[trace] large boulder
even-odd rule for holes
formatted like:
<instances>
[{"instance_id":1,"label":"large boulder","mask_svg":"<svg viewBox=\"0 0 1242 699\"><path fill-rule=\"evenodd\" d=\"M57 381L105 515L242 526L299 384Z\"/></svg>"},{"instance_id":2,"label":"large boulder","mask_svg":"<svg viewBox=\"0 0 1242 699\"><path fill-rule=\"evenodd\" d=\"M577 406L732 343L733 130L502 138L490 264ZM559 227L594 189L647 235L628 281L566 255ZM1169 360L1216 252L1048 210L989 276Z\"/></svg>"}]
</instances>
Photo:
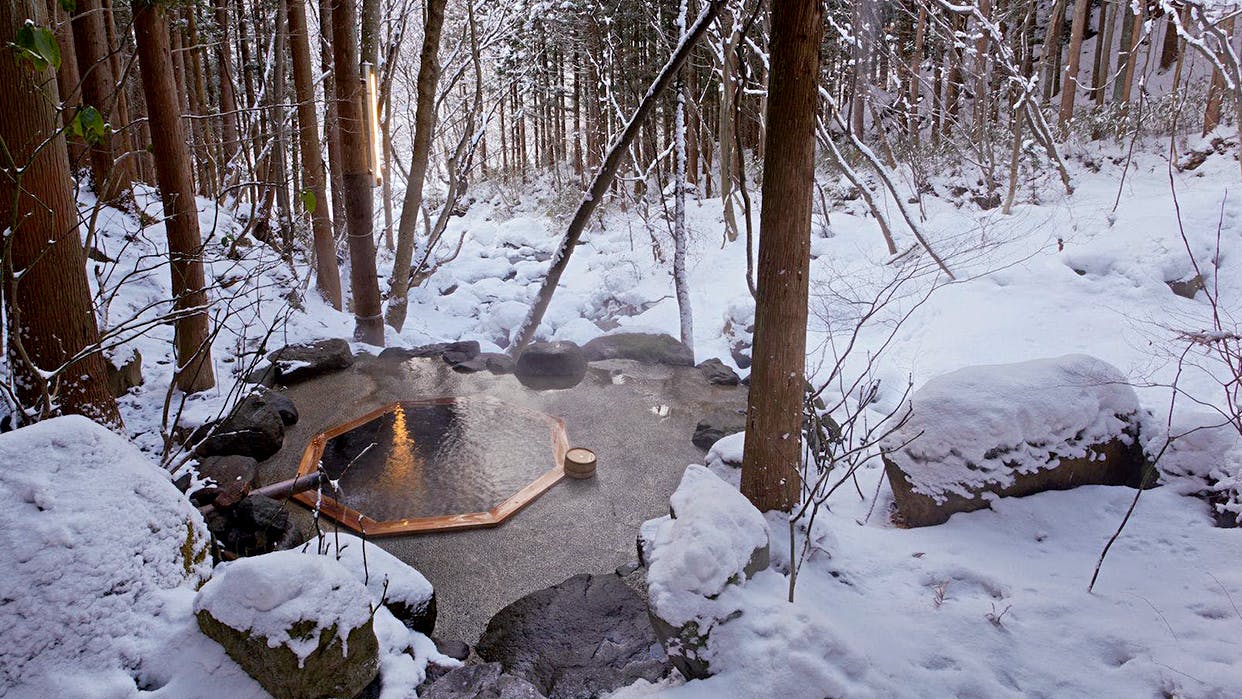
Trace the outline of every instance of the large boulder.
<instances>
[{"instance_id":1,"label":"large boulder","mask_svg":"<svg viewBox=\"0 0 1242 699\"><path fill-rule=\"evenodd\" d=\"M969 367L932 379L912 395L907 406L893 418L901 423L883 442L885 467L900 520L908 526L927 526L946 522L952 514L986 508L995 497L1018 496L1085 485L1144 485L1150 471L1138 440L1139 403L1134 391L1115 367L1085 354L1011 364Z\"/></svg>"},{"instance_id":2,"label":"large boulder","mask_svg":"<svg viewBox=\"0 0 1242 699\"><path fill-rule=\"evenodd\" d=\"M580 574L559 584L530 594L508 605L493 617L476 647L477 654L484 660L500 663L505 671L523 677L550 699L570 699L599 696L642 679L653 681L667 674L667 660L649 622L643 602L631 588L616 576Z\"/></svg>"},{"instance_id":3,"label":"large boulder","mask_svg":"<svg viewBox=\"0 0 1242 699\"><path fill-rule=\"evenodd\" d=\"M166 474L124 438L81 416L62 416L0 435L0 549L3 559L0 575L0 619L4 641L0 646L0 693L17 688L13 696L82 696L53 686L105 687L121 679L130 680L135 661L127 652L157 633L156 615L167 614L171 594L187 594L210 574L207 531L198 512L173 485Z\"/></svg>"},{"instance_id":4,"label":"large boulder","mask_svg":"<svg viewBox=\"0 0 1242 699\"><path fill-rule=\"evenodd\" d=\"M354 357L348 342L344 339L334 338L308 343L287 346L270 354L269 359L275 368L275 380L282 385L290 385L349 367L354 363Z\"/></svg>"},{"instance_id":5,"label":"large boulder","mask_svg":"<svg viewBox=\"0 0 1242 699\"><path fill-rule=\"evenodd\" d=\"M379 644L373 627L370 597L364 585L339 563L327 557L302 555L290 550L239 560L219 566L193 602L200 630L220 644L228 655L276 699L303 699L357 696L376 676L379 669Z\"/></svg>"},{"instance_id":6,"label":"large boulder","mask_svg":"<svg viewBox=\"0 0 1242 699\"><path fill-rule=\"evenodd\" d=\"M428 636L433 633L437 614L435 592L430 582L417 570L389 553L374 542L367 542L351 534L339 533L312 543L302 549L305 553L323 555L338 561L366 586L374 605L382 604L408 628Z\"/></svg>"},{"instance_id":7,"label":"large boulder","mask_svg":"<svg viewBox=\"0 0 1242 699\"><path fill-rule=\"evenodd\" d=\"M281 404L278 400L275 405L270 401L269 396L287 400L283 397L265 389L250 394L237 404L232 412L221 421L204 425L195 431L190 440L197 442L196 452L199 457L241 455L263 460L278 452L283 444L285 422L280 411Z\"/></svg>"},{"instance_id":8,"label":"large boulder","mask_svg":"<svg viewBox=\"0 0 1242 699\"><path fill-rule=\"evenodd\" d=\"M762 514L736 489L702 466L690 465L670 500L670 515L643 523L639 537L639 555L647 570L650 618L674 666L689 679L709 677L715 671L711 666L710 636L715 628L741 616L742 610L723 601L721 596L728 586L741 584L769 566L769 540L766 522Z\"/></svg>"},{"instance_id":9,"label":"large boulder","mask_svg":"<svg viewBox=\"0 0 1242 699\"><path fill-rule=\"evenodd\" d=\"M628 359L650 363L690 367L694 367L694 352L680 341L666 334L638 333L616 333L595 338L582 347L588 361L595 361L611 359Z\"/></svg>"},{"instance_id":10,"label":"large boulder","mask_svg":"<svg viewBox=\"0 0 1242 699\"><path fill-rule=\"evenodd\" d=\"M419 695L420 699L545 699L545 695L529 682L521 678L505 672L499 663L485 663L456 668L441 677L424 690L420 690Z\"/></svg>"},{"instance_id":11,"label":"large boulder","mask_svg":"<svg viewBox=\"0 0 1242 699\"><path fill-rule=\"evenodd\" d=\"M553 342L536 342L527 346L517 358L514 372L518 380L526 387L539 390L572 388L582 381L587 371L587 364L582 350L577 344L567 341L555 341Z\"/></svg>"}]
</instances>

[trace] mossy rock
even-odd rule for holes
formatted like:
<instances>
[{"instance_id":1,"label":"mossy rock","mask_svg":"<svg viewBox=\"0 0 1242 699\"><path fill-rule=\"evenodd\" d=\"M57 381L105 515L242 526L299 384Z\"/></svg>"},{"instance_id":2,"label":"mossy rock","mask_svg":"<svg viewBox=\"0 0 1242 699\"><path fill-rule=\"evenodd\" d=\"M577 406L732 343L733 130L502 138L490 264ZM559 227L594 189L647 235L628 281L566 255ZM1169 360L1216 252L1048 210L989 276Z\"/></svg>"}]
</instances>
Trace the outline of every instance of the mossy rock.
<instances>
[{"instance_id":1,"label":"mossy rock","mask_svg":"<svg viewBox=\"0 0 1242 699\"><path fill-rule=\"evenodd\" d=\"M269 645L267 638L247 631L239 631L217 620L207 610L199 610L196 615L200 629L223 647L227 654L276 699L327 699L333 697L355 697L377 676L379 667L378 644L371 620L351 631L343 644L334 625L319 630L318 645L302 662L287 644ZM312 620L294 623L288 631L292 639L312 640L317 627Z\"/></svg>"}]
</instances>

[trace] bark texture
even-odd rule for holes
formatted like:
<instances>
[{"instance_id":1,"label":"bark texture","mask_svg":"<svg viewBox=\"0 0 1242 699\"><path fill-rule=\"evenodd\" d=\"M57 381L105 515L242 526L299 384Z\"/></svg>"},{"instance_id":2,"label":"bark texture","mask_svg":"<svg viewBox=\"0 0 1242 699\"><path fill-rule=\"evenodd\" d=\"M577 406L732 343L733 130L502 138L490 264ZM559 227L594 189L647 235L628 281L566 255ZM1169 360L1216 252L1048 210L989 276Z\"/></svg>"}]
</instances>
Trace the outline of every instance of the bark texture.
<instances>
[{"instance_id":1,"label":"bark texture","mask_svg":"<svg viewBox=\"0 0 1242 699\"><path fill-rule=\"evenodd\" d=\"M360 79L358 43L354 28L357 22L353 0L332 0L332 13L334 72L341 150L343 193L350 260L350 274L355 320L355 339L376 346L384 346L384 327L376 268L376 251L373 236L373 203L371 179L368 169L368 145L363 118L364 89Z\"/></svg>"},{"instance_id":2,"label":"bark texture","mask_svg":"<svg viewBox=\"0 0 1242 699\"><path fill-rule=\"evenodd\" d=\"M65 141L54 106L61 101L52 67L39 71L7 50L0 66L0 141L0 228L6 232L2 280L9 359L17 395L24 406L45 417L58 412L81 414L113 427L122 426L116 403L108 389L104 359L100 351L90 351L100 340L85 271L85 258L78 232L78 215L70 188L72 182ZM30 18L39 28L50 25L41 0L11 0L0 4L0 46L12 46L19 28ZM64 368L50 386L41 373ZM67 361L81 353L82 357L66 366Z\"/></svg>"},{"instance_id":3,"label":"bark texture","mask_svg":"<svg viewBox=\"0 0 1242 699\"><path fill-rule=\"evenodd\" d=\"M761 510L788 510L797 504L800 494L801 433L803 404L811 224L820 45L823 24L822 7L817 0L785 0L772 6L771 63L768 109L769 124L762 183L763 201L780 205L761 208L756 317L741 492Z\"/></svg>"},{"instance_id":4,"label":"bark texture","mask_svg":"<svg viewBox=\"0 0 1242 699\"><path fill-rule=\"evenodd\" d=\"M310 213L312 224L316 269L316 285L321 295L337 310L342 309L342 295L326 186L326 179L318 132L318 120L314 98L315 90L312 73L306 14L303 0L286 0L295 87L298 103L297 109L300 151L305 190L315 202Z\"/></svg>"},{"instance_id":5,"label":"bark texture","mask_svg":"<svg viewBox=\"0 0 1242 699\"><path fill-rule=\"evenodd\" d=\"M134 0L134 27L143 87L148 111L156 174L165 218L175 310L178 315L175 326L175 344L177 363L175 378L177 387L188 394L214 387L214 373L211 359L208 304L202 260L202 247L189 150L181 120L168 31L168 20L164 5L154 0Z\"/></svg>"}]
</instances>

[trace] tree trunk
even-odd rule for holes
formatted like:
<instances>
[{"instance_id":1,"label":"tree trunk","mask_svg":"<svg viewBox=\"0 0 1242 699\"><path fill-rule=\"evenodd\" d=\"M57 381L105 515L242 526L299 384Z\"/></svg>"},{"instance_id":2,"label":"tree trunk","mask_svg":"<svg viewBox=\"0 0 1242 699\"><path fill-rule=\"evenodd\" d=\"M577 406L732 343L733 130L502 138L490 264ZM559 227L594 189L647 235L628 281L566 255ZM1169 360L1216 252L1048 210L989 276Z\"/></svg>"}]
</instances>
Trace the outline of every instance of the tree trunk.
<instances>
[{"instance_id":1,"label":"tree trunk","mask_svg":"<svg viewBox=\"0 0 1242 699\"><path fill-rule=\"evenodd\" d=\"M106 123L113 117L117 87L110 59L103 11L99 0L77 0L73 21L73 36L77 63L82 79L81 99L84 106L96 108ZM103 202L113 202L130 188L132 177L128 159L120 158L114 147L114 134L110 128L89 146L92 184L97 197Z\"/></svg>"},{"instance_id":2,"label":"tree trunk","mask_svg":"<svg viewBox=\"0 0 1242 699\"><path fill-rule=\"evenodd\" d=\"M1079 85L1079 73L1082 43L1088 11L1091 0L1077 0L1071 31L1071 35L1066 66L1061 85L1061 98L1058 119L1058 127L1063 137L1067 132L1068 124L1072 118L1075 98Z\"/></svg>"},{"instance_id":3,"label":"tree trunk","mask_svg":"<svg viewBox=\"0 0 1242 699\"><path fill-rule=\"evenodd\" d=\"M342 310L342 294L326 188L324 166L319 139L315 97L315 88L312 75L307 22L303 0L286 0L295 88L298 102L297 115L305 193L302 197L304 204L309 199L315 203L310 208L316 266L316 286L323 297L337 310Z\"/></svg>"},{"instance_id":4,"label":"tree trunk","mask_svg":"<svg viewBox=\"0 0 1242 699\"><path fill-rule=\"evenodd\" d=\"M322 87L325 97L324 120L324 140L327 144L328 182L330 189L334 238L339 243L345 238L346 219L343 195L344 190L338 109L335 85L335 76L332 64L332 24L331 4L333 0L319 0L321 54L321 68L323 75Z\"/></svg>"},{"instance_id":5,"label":"tree trunk","mask_svg":"<svg viewBox=\"0 0 1242 699\"><path fill-rule=\"evenodd\" d=\"M1138 46L1142 37L1141 31L1144 14L1143 4L1139 4L1139 12L1133 12L1131 5L1126 5L1127 14L1123 26L1122 42L1126 49L1124 56L1125 65L1124 69L1120 69L1120 61L1124 59L1119 58L1119 70L1117 79L1114 85L1114 102L1120 102L1125 109L1130 99L1133 81L1136 70Z\"/></svg>"},{"instance_id":6,"label":"tree trunk","mask_svg":"<svg viewBox=\"0 0 1242 699\"><path fill-rule=\"evenodd\" d=\"M780 206L763 206L761 213L754 348L741 485L741 492L761 510L790 510L800 498L801 436L809 288L810 232L814 178L815 131L818 100L819 51L823 20L819 0L787 0L773 4L771 19L768 158L764 161L762 189L764 202L780 202Z\"/></svg>"},{"instance_id":7,"label":"tree trunk","mask_svg":"<svg viewBox=\"0 0 1242 699\"><path fill-rule=\"evenodd\" d=\"M231 182L230 173L240 165L235 161L239 147L237 103L233 79L232 54L230 44L228 10L227 5L230 0L215 0L213 9L219 36L217 46L217 66L219 85L219 95L222 147L224 161L221 165L222 186L227 187Z\"/></svg>"},{"instance_id":8,"label":"tree trunk","mask_svg":"<svg viewBox=\"0 0 1242 699\"><path fill-rule=\"evenodd\" d=\"M1204 137L1220 125L1223 100L1227 91L1225 76L1220 70L1213 69L1206 104L1203 131ZM1220 24L1225 37L1233 37L1234 17L1230 17ZM1228 61L1224 55L1218 55L1217 59L1223 66ZM1217 54L1223 54L1226 47L1221 47ZM1242 130L1242 123L1238 123L1238 128Z\"/></svg>"},{"instance_id":9,"label":"tree trunk","mask_svg":"<svg viewBox=\"0 0 1242 699\"><path fill-rule=\"evenodd\" d=\"M78 213L70 188L72 182L60 118L52 107L61 101L51 66L39 71L7 50L0 71L0 140L5 146L0 157L0 228L9 229L4 238L2 281L9 366L19 402L43 418L57 412L81 414L118 429L122 424L116 403L108 389L103 354L96 349L99 337L86 275L84 254L78 232ZM0 45L8 47L16 43L18 30L30 19L39 29L50 24L41 0L9 0L0 4ZM41 373L58 370L54 386L49 386Z\"/></svg>"},{"instance_id":10,"label":"tree trunk","mask_svg":"<svg viewBox=\"0 0 1242 699\"><path fill-rule=\"evenodd\" d=\"M411 267L415 243L417 218L422 202L423 187L429 158L435 121L435 98L439 75L438 53L444 16L445 0L428 0L424 33L417 83L416 111L411 164L399 222L396 251L392 275L390 281L386 322L400 332L406 318Z\"/></svg>"},{"instance_id":11,"label":"tree trunk","mask_svg":"<svg viewBox=\"0 0 1242 699\"><path fill-rule=\"evenodd\" d=\"M215 383L211 354L207 296L201 255L202 249L189 150L184 134L177 99L165 6L156 0L134 0L134 28L148 113L156 172L165 218L175 310L179 316L175 323L176 384L183 392L191 393L211 388Z\"/></svg>"},{"instance_id":12,"label":"tree trunk","mask_svg":"<svg viewBox=\"0 0 1242 699\"><path fill-rule=\"evenodd\" d=\"M674 257L673 266L675 290L679 308L680 339L693 353L694 341L692 311L689 287L686 277L686 245L687 239L686 214L687 166L686 81L687 66L683 66L678 73L674 131L675 185L674 240ZM684 40L688 21L688 0L681 0L677 22L680 40Z\"/></svg>"},{"instance_id":13,"label":"tree trunk","mask_svg":"<svg viewBox=\"0 0 1242 699\"><path fill-rule=\"evenodd\" d=\"M350 259L350 274L355 320L354 339L376 346L384 346L384 326L376 267L376 252L373 234L373 211L372 178L368 171L368 145L363 118L364 91L359 72L357 37L354 32L356 20L353 0L332 0L332 12L334 72L341 145L343 192Z\"/></svg>"},{"instance_id":14,"label":"tree trunk","mask_svg":"<svg viewBox=\"0 0 1242 699\"><path fill-rule=\"evenodd\" d=\"M1049 20L1043 44L1041 60L1041 71L1044 77L1044 99L1049 100L1057 92L1059 81L1059 71L1061 36L1063 31L1064 15L1067 0L1055 0Z\"/></svg>"},{"instance_id":15,"label":"tree trunk","mask_svg":"<svg viewBox=\"0 0 1242 699\"><path fill-rule=\"evenodd\" d=\"M80 93L80 74L77 66L72 26L58 0L47 0L49 22L53 28L61 56L61 63L56 69L60 97L63 101L62 117L64 126L68 127L81 104ZM71 174L87 153L85 142L74 136L66 134Z\"/></svg>"}]
</instances>

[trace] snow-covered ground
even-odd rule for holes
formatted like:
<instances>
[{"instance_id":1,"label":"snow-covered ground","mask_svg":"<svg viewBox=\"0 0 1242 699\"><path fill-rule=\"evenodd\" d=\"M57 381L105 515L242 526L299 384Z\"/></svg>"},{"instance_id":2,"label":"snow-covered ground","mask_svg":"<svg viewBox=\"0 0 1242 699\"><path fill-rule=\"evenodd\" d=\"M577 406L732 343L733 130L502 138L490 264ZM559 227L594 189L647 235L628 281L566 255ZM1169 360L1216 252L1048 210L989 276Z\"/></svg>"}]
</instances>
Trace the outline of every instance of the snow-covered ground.
<instances>
[{"instance_id":1,"label":"snow-covered ground","mask_svg":"<svg viewBox=\"0 0 1242 699\"><path fill-rule=\"evenodd\" d=\"M773 569L728 592L748 613L718 639L729 670L711 680L661 688L674 696L819 696L834 686L845 696L1237 696L1242 685L1242 569L1238 531L1212 528L1207 503L1185 495L1216 483L1238 511L1242 456L1236 431L1202 430L1176 441L1159 464L1171 486L1148 492L1111 554L1094 594L1085 591L1101 547L1119 523L1134 491L1097 486L998 502L993 510L960 514L942 526L906 531L886 524L886 501L870 502L881 474L877 464L859 470L859 491L842 488L810 533L816 551L801 571L795 605L786 604L788 535L781 521L772 526ZM1179 331L1208 329L1211 309L1202 292L1191 300L1174 295L1166 283L1194 275L1182 232L1224 311L1242 309L1242 277L1232 267L1242 248L1238 163L1232 155L1212 155L1196 170L1169 173L1166 142L1140 142L1119 189L1127 151L1116 143L1075 145L1066 150L1077 190L1068 197L1045 175L1023 187L1012 215L982 209L951 191L957 176L947 171L932 180L937 192L908 208L926 213L921 229L958 278L950 282L917 250L894 260L861 200L839 197L814 219L809 367L816 382L868 376L879 383L870 411L880 416L896 408L908 386L966 366L1015 362L1082 352L1110 362L1134 384L1143 410L1142 439L1156 451L1168 433L1220 422L1220 368L1196 353L1178 376ZM476 185L468 212L449 224L447 250L464 234L460 253L412 292L408 322L400 334L389 329L389 345L476 338L487 351L503 349L517 330L575 202L534 182L527 186ZM223 208L199 201L210 256L208 278L222 285L212 311L229 322L213 343L219 388L185 400L186 421L201 422L227 407L237 380L260 354L293 341L351 335L353 317L330 309L309 290L291 307L288 291L306 289L305 264L288 266L262 244L241 249L240 260L224 255L239 227ZM613 205L577 247L540 334L582 342L613 329L678 332L678 313L671 275L672 246L667 225L656 213L650 231L636 213ZM755 306L745 285L745 239L724 243L721 203L714 199L689 202L689 272L697 361L715 356L736 367L731 348L747 338ZM163 228L105 210L96 247L121 261L115 268L99 262L105 290L126 279L108 309L108 326L170 296L167 270L158 266ZM159 430L171 371L171 327L160 325L127 344L142 351L147 383L121 400L128 433L156 458L163 448ZM903 253L915 246L889 198L877 191ZM863 325L851 352L843 355L849 335L876 297L890 298ZM140 192L139 204L158 214L153 193ZM1173 378L1184 392L1170 414ZM827 191L846 194L848 186L825 179ZM381 252L381 277L391 265L391 254Z\"/></svg>"}]
</instances>

